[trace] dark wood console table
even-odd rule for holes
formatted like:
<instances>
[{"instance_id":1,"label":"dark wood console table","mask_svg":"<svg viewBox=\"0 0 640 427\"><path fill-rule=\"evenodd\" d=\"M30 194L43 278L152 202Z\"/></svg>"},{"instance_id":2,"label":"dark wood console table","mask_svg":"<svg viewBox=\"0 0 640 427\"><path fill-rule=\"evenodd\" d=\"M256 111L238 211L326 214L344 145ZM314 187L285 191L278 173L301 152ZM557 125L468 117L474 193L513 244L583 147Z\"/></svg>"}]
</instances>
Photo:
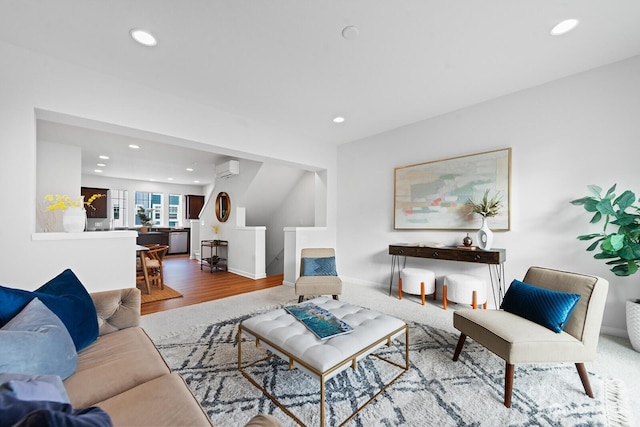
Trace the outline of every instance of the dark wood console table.
<instances>
[{"instance_id":1,"label":"dark wood console table","mask_svg":"<svg viewBox=\"0 0 640 427\"><path fill-rule=\"evenodd\" d=\"M412 257L462 262L481 263L488 264L494 303L498 308L504 296L504 263L506 260L506 249L494 249L488 250L459 248L447 246L442 247L420 246L416 244L406 244L400 243L389 245L389 253L392 257L391 274L389 290L389 296L391 293L396 269L398 269L398 278L401 270L400 263L400 257L403 257L403 262L402 269L406 264L406 257Z\"/></svg>"}]
</instances>

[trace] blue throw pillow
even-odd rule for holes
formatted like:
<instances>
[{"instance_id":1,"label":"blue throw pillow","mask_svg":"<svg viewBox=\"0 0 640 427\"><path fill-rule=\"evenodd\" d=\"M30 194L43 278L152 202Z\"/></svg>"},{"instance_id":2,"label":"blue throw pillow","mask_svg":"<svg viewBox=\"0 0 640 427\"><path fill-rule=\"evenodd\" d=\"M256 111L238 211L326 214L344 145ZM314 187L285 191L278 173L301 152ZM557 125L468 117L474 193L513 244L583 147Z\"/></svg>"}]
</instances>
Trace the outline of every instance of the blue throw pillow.
<instances>
[{"instance_id":1,"label":"blue throw pillow","mask_svg":"<svg viewBox=\"0 0 640 427\"><path fill-rule=\"evenodd\" d=\"M302 276L337 276L335 261L335 257L311 258L307 257L302 258L303 267Z\"/></svg>"},{"instance_id":2,"label":"blue throw pillow","mask_svg":"<svg viewBox=\"0 0 640 427\"><path fill-rule=\"evenodd\" d=\"M8 394L0 393L0 427L39 427L43 426L56 427L112 427L111 417L103 410L97 407L92 407L74 410L70 404L50 401L24 401Z\"/></svg>"},{"instance_id":3,"label":"blue throw pillow","mask_svg":"<svg viewBox=\"0 0 640 427\"><path fill-rule=\"evenodd\" d=\"M539 324L559 333L563 330L567 322L581 295L554 291L534 286L517 280L513 280L504 297L501 307L502 309Z\"/></svg>"},{"instance_id":4,"label":"blue throw pillow","mask_svg":"<svg viewBox=\"0 0 640 427\"><path fill-rule=\"evenodd\" d=\"M9 393L13 396L21 400L38 400L57 401L63 403L71 403L61 378L56 375L38 375L7 373L0 373L0 393ZM52 394L48 396L44 396L44 392ZM44 385L45 384L51 386L55 391Z\"/></svg>"},{"instance_id":5,"label":"blue throw pillow","mask_svg":"<svg viewBox=\"0 0 640 427\"><path fill-rule=\"evenodd\" d=\"M64 325L57 316L42 303L38 298L34 298L24 309L0 329L0 372L36 375L56 375L64 379L74 373L77 367L77 355L74 344Z\"/></svg>"},{"instance_id":6,"label":"blue throw pillow","mask_svg":"<svg viewBox=\"0 0 640 427\"><path fill-rule=\"evenodd\" d=\"M66 327L74 342L77 352L86 347L97 338L99 330L96 309L90 296L80 281L71 270L67 269L35 291L31 292L25 290L9 288L0 286L0 327L4 325L29 303L33 298L37 297L52 311L59 317Z\"/></svg>"}]
</instances>

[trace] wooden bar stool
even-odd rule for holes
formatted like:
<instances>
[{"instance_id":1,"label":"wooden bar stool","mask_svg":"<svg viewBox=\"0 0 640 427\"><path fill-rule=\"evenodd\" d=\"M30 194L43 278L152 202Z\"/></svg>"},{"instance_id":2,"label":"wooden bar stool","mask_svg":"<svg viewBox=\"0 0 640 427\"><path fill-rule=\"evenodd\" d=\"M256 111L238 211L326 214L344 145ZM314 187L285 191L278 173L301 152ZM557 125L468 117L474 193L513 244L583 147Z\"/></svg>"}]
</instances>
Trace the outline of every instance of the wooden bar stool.
<instances>
[{"instance_id":1,"label":"wooden bar stool","mask_svg":"<svg viewBox=\"0 0 640 427\"><path fill-rule=\"evenodd\" d=\"M402 300L402 293L404 292L415 295L421 295L421 302L423 306L425 303L425 295L433 294L433 299L436 300L436 290L435 273L431 270L415 268L405 268L400 273L398 289L398 298Z\"/></svg>"}]
</instances>

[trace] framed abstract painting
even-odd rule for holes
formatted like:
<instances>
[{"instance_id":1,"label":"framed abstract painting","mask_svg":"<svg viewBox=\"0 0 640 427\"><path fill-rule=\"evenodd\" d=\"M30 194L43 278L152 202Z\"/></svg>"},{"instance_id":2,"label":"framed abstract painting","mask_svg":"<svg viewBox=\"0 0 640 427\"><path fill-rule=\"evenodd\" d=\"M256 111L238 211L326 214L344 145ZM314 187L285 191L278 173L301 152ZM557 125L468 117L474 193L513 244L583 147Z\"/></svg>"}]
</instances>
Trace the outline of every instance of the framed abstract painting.
<instances>
[{"instance_id":1,"label":"framed abstract painting","mask_svg":"<svg viewBox=\"0 0 640 427\"><path fill-rule=\"evenodd\" d=\"M497 150L394 168L394 229L472 230L478 229L482 223L480 215L469 214L468 201L479 201L488 189L490 198L497 194L503 205L497 216L489 218L491 231L510 230L510 202L511 148Z\"/></svg>"}]
</instances>

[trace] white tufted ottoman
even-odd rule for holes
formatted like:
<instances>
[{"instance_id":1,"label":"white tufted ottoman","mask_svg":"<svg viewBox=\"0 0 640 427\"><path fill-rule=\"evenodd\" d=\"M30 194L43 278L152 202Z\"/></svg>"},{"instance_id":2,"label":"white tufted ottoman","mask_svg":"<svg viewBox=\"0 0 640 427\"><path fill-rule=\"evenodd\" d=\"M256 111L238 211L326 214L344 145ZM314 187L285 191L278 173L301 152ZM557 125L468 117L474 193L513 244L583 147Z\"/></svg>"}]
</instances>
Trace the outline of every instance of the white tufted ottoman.
<instances>
[{"instance_id":1,"label":"white tufted ottoman","mask_svg":"<svg viewBox=\"0 0 640 427\"><path fill-rule=\"evenodd\" d=\"M425 303L425 295L433 294L433 299L436 300L436 280L435 273L430 270L419 268L404 268L400 273L398 288L398 298L402 300L402 294L403 292L415 295L421 295L421 302L423 306Z\"/></svg>"},{"instance_id":2,"label":"white tufted ottoman","mask_svg":"<svg viewBox=\"0 0 640 427\"><path fill-rule=\"evenodd\" d=\"M447 301L457 302L458 303L471 305L475 310L478 304L483 304L483 308L487 309L487 287L486 283L483 279L473 276L462 274L450 274L445 276L443 290L443 308L447 310Z\"/></svg>"},{"instance_id":3,"label":"white tufted ottoman","mask_svg":"<svg viewBox=\"0 0 640 427\"><path fill-rule=\"evenodd\" d=\"M324 340L320 340L293 316L282 308L247 319L239 325L238 338L238 369L249 381L257 387L278 406L301 425L305 424L284 407L256 381L245 372L245 368L252 366L259 361L242 366L242 334L256 341L256 345L261 345L276 355L289 362L290 369L297 368L318 379L320 383L320 422L324 425L325 382L349 367L355 369L358 361L384 345L390 345L392 339L405 334L405 366L378 356L382 360L390 363L403 370L380 390L378 394L387 388L409 368L408 344L409 340L407 323L396 318L326 297L320 297L305 302L311 302L329 311L340 319L346 322L353 328L353 332ZM369 403L372 399L360 407L351 415L350 419Z\"/></svg>"}]
</instances>

